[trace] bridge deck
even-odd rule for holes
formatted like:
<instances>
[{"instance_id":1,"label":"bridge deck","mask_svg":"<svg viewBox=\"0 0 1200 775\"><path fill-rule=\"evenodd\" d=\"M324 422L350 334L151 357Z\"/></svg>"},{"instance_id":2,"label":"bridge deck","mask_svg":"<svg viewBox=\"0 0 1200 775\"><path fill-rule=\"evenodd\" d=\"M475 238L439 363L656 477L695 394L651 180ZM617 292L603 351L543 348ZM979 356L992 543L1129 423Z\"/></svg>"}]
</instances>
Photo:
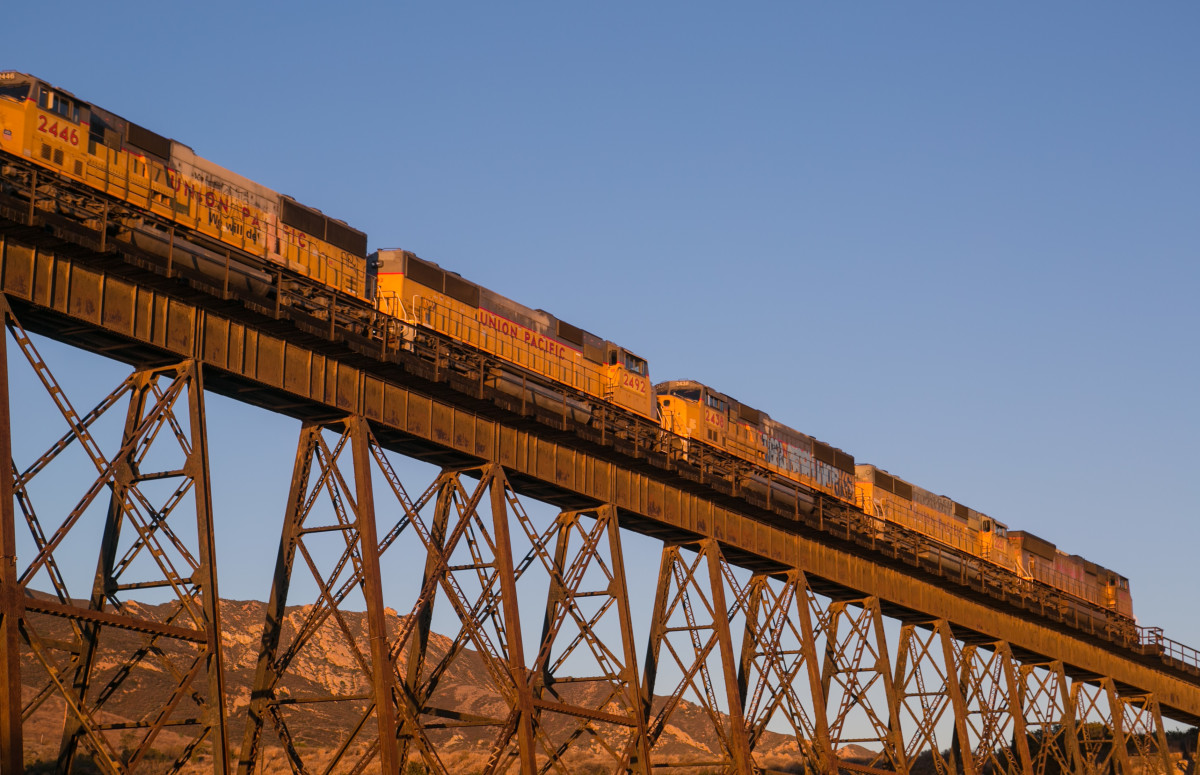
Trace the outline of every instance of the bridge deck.
<instances>
[{"instance_id":1,"label":"bridge deck","mask_svg":"<svg viewBox=\"0 0 1200 775\"><path fill-rule=\"evenodd\" d=\"M205 365L205 385L217 392L299 418L332 422L357 414L370 420L380 441L396 451L441 464L459 465L490 461L503 465L522 492L566 508L587 508L608 503L619 508L623 526L676 543L715 537L736 563L759 570L803 569L820 591L835 597L877 596L903 622L951 621L960 638L1006 641L1026 659L1061 660L1074 677L1107 676L1128 692L1154 692L1168 717L1200 724L1200 671L1148 651L1110 632L1081 630L1069 613L1018 585L954 586L923 565L918 546L876 541L875 535L852 530L846 514L822 509L794 521L740 496L687 480L662 460L618 439L591 438L498 408L494 402L449 389L430 366L380 348L377 342L323 329L318 321L277 318L277 311L216 297L176 278L167 278L131 252L99 251L93 236L44 215L33 229L16 214L0 210L1 288L27 329L115 358L142 365L195 358Z\"/></svg>"}]
</instances>

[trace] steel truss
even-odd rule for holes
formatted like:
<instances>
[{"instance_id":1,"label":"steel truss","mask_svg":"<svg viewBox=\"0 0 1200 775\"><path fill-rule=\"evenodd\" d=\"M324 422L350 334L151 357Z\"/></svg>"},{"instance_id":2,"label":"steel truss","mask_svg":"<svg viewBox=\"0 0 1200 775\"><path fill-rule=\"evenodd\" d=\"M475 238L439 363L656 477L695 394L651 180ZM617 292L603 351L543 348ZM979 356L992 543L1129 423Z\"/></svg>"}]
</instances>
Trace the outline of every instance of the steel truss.
<instances>
[{"instance_id":1,"label":"steel truss","mask_svg":"<svg viewBox=\"0 0 1200 775\"><path fill-rule=\"evenodd\" d=\"M5 498L4 557L7 606L4 614L5 684L13 691L13 654L23 649L29 660L16 666L34 691L22 697L19 718L24 722L45 711L65 714L57 768L66 772L84 751L101 771L114 774L134 771L148 756L156 758L154 769L173 772L198 755L211 756L217 773L228 759L217 586L201 372L194 361L136 370L93 408L80 415L57 382L26 333L5 306L6 327L65 423L65 431L38 459L22 467L12 458L11 496ZM81 532L88 521L101 523L96 572L89 592L73 588L68 576L77 556L64 557L72 532ZM53 477L52 490L83 484L81 496L62 515L57 504L41 509L36 485ZM114 452L106 453L94 430L108 414L125 407L122 433ZM131 720L115 711L131 693L156 692L152 713ZM85 458L91 474L67 483L53 466L70 453ZM15 563L17 522L23 523L34 551ZM6 749L20 751L20 739L9 720ZM153 609L138 602L139 596L165 600ZM7 416L2 442L10 448ZM164 763L162 750L175 751ZM196 522L188 523L189 503Z\"/></svg>"},{"instance_id":2,"label":"steel truss","mask_svg":"<svg viewBox=\"0 0 1200 775\"><path fill-rule=\"evenodd\" d=\"M224 683L202 370L194 360L138 368L86 413L77 412L10 310L2 309L9 334L66 426L64 433L31 463L15 461L0 490L0 767L21 773L25 726L56 712L63 719L54 757L64 773L85 755L105 774L194 770L255 774L271 760L297 773L424 772L630 772L829 773L1175 773L1157 697L1131 692L1107 677L1072 675L1066 666L960 630L952 621L899 613L885 601L811 580L800 567L781 572L745 569L713 538L662 542L655 592L641 604L628 588L622 515L611 503L539 516L506 468L492 462L413 475L397 463L361 415L303 425L300 435L245 722L237 730ZM82 491L67 509L41 503L37 486L69 452L88 465L91 475L66 479L58 489ZM65 548L89 530L99 536L96 569L87 592L72 588ZM349 659L355 679L333 691L312 680L311 665L331 652ZM132 720L120 713L129 692L154 692L153 713ZM0 371L0 446L11 450L7 367ZM104 418L124 410L119 439L107 448L99 437ZM318 720L338 734L320 746L303 743L305 728ZM467 673L474 679L470 703L452 693L450 678ZM0 336L0 367L9 341Z\"/></svg>"}]
</instances>

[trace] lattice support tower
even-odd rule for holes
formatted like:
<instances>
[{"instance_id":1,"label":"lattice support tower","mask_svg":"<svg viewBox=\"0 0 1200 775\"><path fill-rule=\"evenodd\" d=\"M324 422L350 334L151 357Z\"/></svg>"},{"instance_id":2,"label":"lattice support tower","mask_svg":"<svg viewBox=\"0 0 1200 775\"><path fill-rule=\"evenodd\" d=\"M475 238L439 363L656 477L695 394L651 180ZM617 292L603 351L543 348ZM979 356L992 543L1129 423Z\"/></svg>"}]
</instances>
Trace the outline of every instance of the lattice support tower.
<instances>
[{"instance_id":1,"label":"lattice support tower","mask_svg":"<svg viewBox=\"0 0 1200 775\"><path fill-rule=\"evenodd\" d=\"M652 466L641 439L575 439L494 407L472 414L470 402L372 372L363 353L338 361L332 337L322 352L220 310L121 276L13 239L43 240L39 207L24 216L30 230L0 232L1 287L41 330L103 350L119 337L134 371L88 411L79 413L6 303L0 357L0 458L9 458L11 475L0 480L0 769L20 773L32 723L58 715L52 759L62 771L88 758L107 775L201 767L247 774L265 769L265 751L278 749L293 772L460 771L464 763L446 752L452 735L471 734L485 772L570 772L585 747L613 774L688 766L744 774L770 771L768 742L789 735L806 772L1025 774L1174 772L1164 712L1200 717L1193 678L1151 651L1115 643L1104 629L1077 636L1069 622L1024 606L1015 582L961 593L920 576L920 546L874 550L879 527L859 514L812 538L835 513L820 510L798 527L753 518L736 492L717 498L702 481L679 486ZM236 751L228 743L231 712L225 693L204 398L205 380L231 394L249 385L266 406L304 408L284 519L247 715ZM28 365L61 435L29 460L23 438L13 451L8 355ZM661 539L657 585L648 615L631 600L625 552L630 529ZM305 665L332 643L353 661L353 685L332 692L305 681ZM298 744L305 726L333 707L344 722L326 751ZM668 753L672 726L690 713L707 724L687 757ZM451 674L470 669L486 701L470 710L450 697ZM154 693L153 712L131 720L120 715L124 696L135 690ZM433 473L412 475L395 461L396 450L416 450L437 462ZM54 480L55 498L43 492L58 464L72 455L85 469ZM76 579L79 553L67 548L89 538L97 559ZM557 515L545 519L525 501L544 496ZM851 744L868 751L863 762L840 759Z\"/></svg>"},{"instance_id":2,"label":"lattice support tower","mask_svg":"<svg viewBox=\"0 0 1200 775\"><path fill-rule=\"evenodd\" d=\"M166 736L173 737L174 760L154 767L176 772L204 747L215 773L225 773L229 762L213 520L206 433L202 368L195 360L138 369L87 412L80 414L8 307L3 308L7 329L65 425L65 432L35 461L21 468L11 455L11 439L0 439L12 464L1 553L11 559L20 523L33 550L21 563L5 562L4 616L5 686L11 687L14 643L31 657L26 680L38 686L20 705L20 718L27 720L61 705L65 716L57 767L67 772L81 751L102 771L114 775L136 771L148 754L160 755ZM83 590L70 578L80 550L75 534L102 520L96 569L90 590ZM106 452L95 426L124 405L126 418L115 451ZM92 475L74 473L68 482L55 466L72 453L84 459ZM152 711L131 720L117 711L134 692ZM82 495L68 508L52 497L84 484ZM136 599L147 594L165 601L152 609ZM9 730L4 755L22 748ZM1 380L7 393L7 360Z\"/></svg>"}]
</instances>

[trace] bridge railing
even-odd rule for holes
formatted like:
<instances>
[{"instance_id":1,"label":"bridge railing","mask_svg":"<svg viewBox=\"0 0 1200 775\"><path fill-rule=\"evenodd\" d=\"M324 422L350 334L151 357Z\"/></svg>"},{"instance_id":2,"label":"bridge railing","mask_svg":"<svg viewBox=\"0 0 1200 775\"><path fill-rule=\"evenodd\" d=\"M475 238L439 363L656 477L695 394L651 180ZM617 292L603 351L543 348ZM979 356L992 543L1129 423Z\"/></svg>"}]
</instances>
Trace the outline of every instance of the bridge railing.
<instances>
[{"instance_id":1,"label":"bridge railing","mask_svg":"<svg viewBox=\"0 0 1200 775\"><path fill-rule=\"evenodd\" d=\"M1144 653L1154 654L1165 659L1169 659L1200 670L1200 650L1166 637L1161 627L1144 627L1138 626L1139 643Z\"/></svg>"},{"instance_id":2,"label":"bridge railing","mask_svg":"<svg viewBox=\"0 0 1200 775\"><path fill-rule=\"evenodd\" d=\"M383 353L410 339L409 327L402 321L378 311L364 311L360 306L340 307L338 294L328 294L322 301L321 286L306 286L300 291L289 290L292 283L303 284L302 280L291 278L286 286L282 274L276 271L271 285L276 318L286 315L295 319L298 308L306 311L332 339L336 330L344 335L353 330L367 342L379 342ZM842 539L879 549L895 558L912 546L917 553L930 551L928 542L912 541L906 533L924 537L941 545L932 551L959 551L964 565L972 559L985 559L984 570L992 570L989 565L1008 566L992 557L984 558L960 546L960 537L939 534L930 526L883 521L857 510L839 516L828 511L819 510L810 527ZM1200 650L1165 637L1160 627L1137 627L1127 620L1116 622L1110 619L1105 623L1107 634L1092 626L1089 631L1125 648L1135 649L1146 655L1153 655L1191 670L1200 671ZM75 200L43 192L34 174L24 195L27 209L20 221L33 226L35 213L66 209L65 215L101 227L96 231L101 255L109 248L107 225L114 213L107 201L90 205L89 192L76 190L84 204L72 204ZM226 295L238 295L228 282L230 251L225 251L225 276L216 280L217 290ZM723 479L709 475L704 482L727 495L738 489L738 495L747 496L735 484L732 490L722 489ZM177 244L170 224L162 224L163 232L171 235L171 247L181 249L187 235L180 234L181 240ZM642 451L655 447L639 435L632 446ZM1085 597L1046 583L1047 589L1087 601ZM169 253L166 262L166 277L174 276ZM1019 578L1020 586L1029 586L1038 579ZM734 469L731 478L735 481L746 469ZM622 427L623 433L638 433L639 425L632 430ZM270 309L261 305L253 307L270 315ZM151 260L156 256L138 253L140 258ZM434 354L439 361L443 353L439 346ZM9 181L6 170L6 182L12 182L19 189L21 181ZM104 212L100 219L95 216L96 210ZM261 300L254 296L252 300L257 305ZM1075 626L1084 631L1076 618ZM769 481L769 472L762 472Z\"/></svg>"}]
</instances>

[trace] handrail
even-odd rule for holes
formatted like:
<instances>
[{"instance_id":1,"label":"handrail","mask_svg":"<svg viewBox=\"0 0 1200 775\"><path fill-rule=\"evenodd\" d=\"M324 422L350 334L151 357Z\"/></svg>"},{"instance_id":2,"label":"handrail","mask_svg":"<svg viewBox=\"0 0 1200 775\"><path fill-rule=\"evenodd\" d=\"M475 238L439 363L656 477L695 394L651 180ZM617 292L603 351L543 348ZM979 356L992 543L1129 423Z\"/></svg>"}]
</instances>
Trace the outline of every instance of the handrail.
<instances>
[{"instance_id":1,"label":"handrail","mask_svg":"<svg viewBox=\"0 0 1200 775\"><path fill-rule=\"evenodd\" d=\"M857 508L849 503L840 502L839 507L845 507L847 513L840 518L834 512L818 510L809 522L824 532L840 536L844 527L845 537L874 545L877 540L887 541L886 533L894 529L900 534L906 531L925 532L900 520L895 520L889 528L885 522L877 526L867 526L877 520L868 504L858 504ZM1191 670L1200 670L1200 650L1166 637L1160 627L1143 627L1130 622L1120 628L1120 639L1112 638L1126 647L1137 650L1146 655L1177 663ZM401 338L400 330L407 328L405 322L377 313L371 319L368 337L382 341L386 347ZM29 223L33 224L35 212L42 203L37 184L37 169L33 168L28 190ZM107 199L100 199L105 204L104 219L101 223L101 236L110 216ZM85 218L95 217L94 212L90 213L81 204L75 214ZM276 293L285 294L281 275L276 274ZM463 337L468 343L478 349L486 351L487 347ZM1019 569L1013 574L1029 583ZM471 320L464 323L478 327L478 321ZM998 554L1008 554L998 547L994 547ZM301 294L295 297L302 301L305 297ZM136 206L130 206L130 211L137 211ZM253 254L243 253L253 259Z\"/></svg>"},{"instance_id":2,"label":"handrail","mask_svg":"<svg viewBox=\"0 0 1200 775\"><path fill-rule=\"evenodd\" d=\"M1193 668L1200 669L1200 650L1186 645L1178 641L1165 637L1161 627L1147 627L1137 626L1139 644L1144 652L1153 654L1163 658L1177 661Z\"/></svg>"}]
</instances>

